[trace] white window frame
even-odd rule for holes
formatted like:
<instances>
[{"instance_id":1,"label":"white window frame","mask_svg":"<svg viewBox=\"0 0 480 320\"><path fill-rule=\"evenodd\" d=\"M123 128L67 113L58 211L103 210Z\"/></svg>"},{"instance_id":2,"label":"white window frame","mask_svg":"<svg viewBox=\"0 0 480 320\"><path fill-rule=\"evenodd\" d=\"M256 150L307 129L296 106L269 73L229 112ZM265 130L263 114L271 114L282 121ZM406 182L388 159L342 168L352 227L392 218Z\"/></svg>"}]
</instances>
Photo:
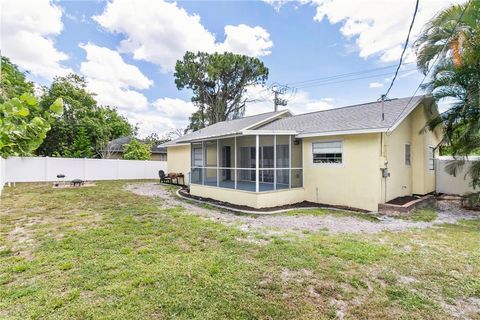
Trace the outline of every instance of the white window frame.
<instances>
[{"instance_id":1,"label":"white window frame","mask_svg":"<svg viewBox=\"0 0 480 320\"><path fill-rule=\"evenodd\" d=\"M204 154L202 145L197 145L191 148L193 149L193 150L191 154L192 161L191 166L193 168L203 168L204 166ZM201 155L201 159L196 159L195 156L195 150L200 150ZM198 166L195 162L196 160L200 160L201 162L200 166L199 164Z\"/></svg>"},{"instance_id":2,"label":"white window frame","mask_svg":"<svg viewBox=\"0 0 480 320\"><path fill-rule=\"evenodd\" d=\"M404 160L405 166L410 167L412 162L412 152L411 143L405 143L404 148ZM408 165L407 163L407 145L409 150Z\"/></svg>"},{"instance_id":3,"label":"white window frame","mask_svg":"<svg viewBox=\"0 0 480 320\"><path fill-rule=\"evenodd\" d=\"M430 145L427 148L427 167L428 171L435 171L435 147ZM430 158L430 149L432 153L432 158ZM430 165L432 162L432 168Z\"/></svg>"},{"instance_id":4,"label":"white window frame","mask_svg":"<svg viewBox=\"0 0 480 320\"><path fill-rule=\"evenodd\" d=\"M344 166L345 164L344 144L344 140L342 139L337 139L333 140L323 140L313 141L310 146L310 151L311 165L316 166ZM332 142L341 142L341 151L342 159L341 163L318 163L314 162L314 154L313 152L314 148L314 144L319 143L329 143Z\"/></svg>"}]
</instances>

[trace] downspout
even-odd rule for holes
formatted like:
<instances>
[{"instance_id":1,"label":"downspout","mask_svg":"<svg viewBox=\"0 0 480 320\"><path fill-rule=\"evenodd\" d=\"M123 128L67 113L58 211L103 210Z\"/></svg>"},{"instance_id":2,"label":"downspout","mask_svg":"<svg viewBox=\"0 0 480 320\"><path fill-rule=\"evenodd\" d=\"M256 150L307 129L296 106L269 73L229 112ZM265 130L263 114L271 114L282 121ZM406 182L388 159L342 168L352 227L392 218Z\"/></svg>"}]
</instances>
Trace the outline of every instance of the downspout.
<instances>
[{"instance_id":1,"label":"downspout","mask_svg":"<svg viewBox=\"0 0 480 320\"><path fill-rule=\"evenodd\" d=\"M384 179L384 203L388 202L387 201L387 178L389 174L388 171L388 162L387 157L385 151L385 147L384 142L386 138L384 140L384 133L382 132L380 133L381 153L381 157L384 161L381 168L382 176ZM384 102L386 97L385 93L384 95L381 95L381 122L385 121L385 109Z\"/></svg>"},{"instance_id":2,"label":"downspout","mask_svg":"<svg viewBox=\"0 0 480 320\"><path fill-rule=\"evenodd\" d=\"M389 174L388 173L388 161L385 152L385 145L384 143L386 139L383 132L381 132L380 135L380 142L381 160L383 160L382 166L380 170L381 170L383 180L384 184L384 195L383 199L385 204L387 201L387 179Z\"/></svg>"}]
</instances>

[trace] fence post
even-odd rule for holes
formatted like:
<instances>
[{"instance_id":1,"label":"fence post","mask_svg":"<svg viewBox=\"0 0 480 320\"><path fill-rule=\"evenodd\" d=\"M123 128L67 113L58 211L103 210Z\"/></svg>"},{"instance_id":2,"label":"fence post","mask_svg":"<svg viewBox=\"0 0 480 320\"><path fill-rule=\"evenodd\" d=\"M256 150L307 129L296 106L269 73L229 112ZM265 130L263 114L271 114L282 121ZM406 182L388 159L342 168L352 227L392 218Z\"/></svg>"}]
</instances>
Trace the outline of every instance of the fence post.
<instances>
[{"instance_id":1,"label":"fence post","mask_svg":"<svg viewBox=\"0 0 480 320\"><path fill-rule=\"evenodd\" d=\"M86 179L86 175L87 177L86 173L87 159L88 158L83 158L83 178L84 182Z\"/></svg>"},{"instance_id":2,"label":"fence post","mask_svg":"<svg viewBox=\"0 0 480 320\"><path fill-rule=\"evenodd\" d=\"M143 160L143 179L146 179L146 161L148 160Z\"/></svg>"},{"instance_id":3,"label":"fence post","mask_svg":"<svg viewBox=\"0 0 480 320\"><path fill-rule=\"evenodd\" d=\"M119 170L120 163L120 159L117 158L116 165L116 180L119 180L119 172L120 168Z\"/></svg>"},{"instance_id":4,"label":"fence post","mask_svg":"<svg viewBox=\"0 0 480 320\"><path fill-rule=\"evenodd\" d=\"M48 182L48 166L49 158L47 155L45 158L45 182Z\"/></svg>"}]
</instances>

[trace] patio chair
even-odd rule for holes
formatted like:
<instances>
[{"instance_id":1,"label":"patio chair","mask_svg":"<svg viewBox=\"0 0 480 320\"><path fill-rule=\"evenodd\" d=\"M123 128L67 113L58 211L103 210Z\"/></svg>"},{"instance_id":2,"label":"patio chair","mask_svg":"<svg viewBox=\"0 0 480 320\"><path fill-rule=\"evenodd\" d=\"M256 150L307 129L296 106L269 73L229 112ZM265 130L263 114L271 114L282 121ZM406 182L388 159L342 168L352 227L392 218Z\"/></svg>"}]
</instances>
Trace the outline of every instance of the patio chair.
<instances>
[{"instance_id":1,"label":"patio chair","mask_svg":"<svg viewBox=\"0 0 480 320\"><path fill-rule=\"evenodd\" d=\"M164 183L168 182L172 183L172 181L171 177L167 176L163 170L159 170L159 173L160 183Z\"/></svg>"}]
</instances>

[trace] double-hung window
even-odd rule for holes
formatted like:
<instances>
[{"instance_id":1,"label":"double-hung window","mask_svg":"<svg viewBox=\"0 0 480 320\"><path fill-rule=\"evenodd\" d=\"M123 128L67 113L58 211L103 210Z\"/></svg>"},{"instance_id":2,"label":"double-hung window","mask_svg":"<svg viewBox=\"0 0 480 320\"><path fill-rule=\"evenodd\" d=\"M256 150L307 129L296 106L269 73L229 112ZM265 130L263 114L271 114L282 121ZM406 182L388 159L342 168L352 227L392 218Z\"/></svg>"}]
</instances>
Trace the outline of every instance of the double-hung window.
<instances>
[{"instance_id":1,"label":"double-hung window","mask_svg":"<svg viewBox=\"0 0 480 320\"><path fill-rule=\"evenodd\" d=\"M411 164L411 145L409 144L405 144L405 164L406 166L410 166Z\"/></svg>"},{"instance_id":2,"label":"double-hung window","mask_svg":"<svg viewBox=\"0 0 480 320\"><path fill-rule=\"evenodd\" d=\"M320 164L341 164L343 161L343 141L326 141L324 142L316 142L312 143L312 147L313 163Z\"/></svg>"}]
</instances>

